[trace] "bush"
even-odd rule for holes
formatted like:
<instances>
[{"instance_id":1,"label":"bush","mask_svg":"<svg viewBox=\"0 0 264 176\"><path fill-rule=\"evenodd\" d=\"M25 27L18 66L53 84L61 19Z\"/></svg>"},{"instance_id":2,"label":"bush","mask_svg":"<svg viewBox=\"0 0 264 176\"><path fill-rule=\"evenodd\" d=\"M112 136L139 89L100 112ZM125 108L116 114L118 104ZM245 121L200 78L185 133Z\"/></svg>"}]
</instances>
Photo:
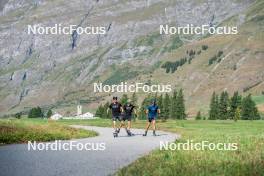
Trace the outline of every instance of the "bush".
<instances>
[{"instance_id":1,"label":"bush","mask_svg":"<svg viewBox=\"0 0 264 176\"><path fill-rule=\"evenodd\" d=\"M202 50L207 50L208 48L208 46L206 45L202 45Z\"/></svg>"},{"instance_id":2,"label":"bush","mask_svg":"<svg viewBox=\"0 0 264 176\"><path fill-rule=\"evenodd\" d=\"M22 114L21 113L20 111L19 113L17 113L15 114L15 118L20 119Z\"/></svg>"},{"instance_id":3,"label":"bush","mask_svg":"<svg viewBox=\"0 0 264 176\"><path fill-rule=\"evenodd\" d=\"M33 108L29 111L28 116L28 118L38 118L43 117L43 113L40 107L36 107L34 108Z\"/></svg>"},{"instance_id":4,"label":"bush","mask_svg":"<svg viewBox=\"0 0 264 176\"><path fill-rule=\"evenodd\" d=\"M163 68L166 70L166 73L171 73L169 72L174 73L178 68L178 67L182 66L187 62L187 58L185 56L183 59L182 57L179 61L171 62L169 61L165 63L160 67Z\"/></svg>"},{"instance_id":5,"label":"bush","mask_svg":"<svg viewBox=\"0 0 264 176\"><path fill-rule=\"evenodd\" d=\"M201 112L199 110L195 118L195 120L201 120L202 119L201 114Z\"/></svg>"},{"instance_id":6,"label":"bush","mask_svg":"<svg viewBox=\"0 0 264 176\"><path fill-rule=\"evenodd\" d=\"M189 54L190 57L195 55L197 53L193 50L191 50L190 49Z\"/></svg>"},{"instance_id":7,"label":"bush","mask_svg":"<svg viewBox=\"0 0 264 176\"><path fill-rule=\"evenodd\" d=\"M218 51L217 57L221 57L223 55L223 51Z\"/></svg>"},{"instance_id":8,"label":"bush","mask_svg":"<svg viewBox=\"0 0 264 176\"><path fill-rule=\"evenodd\" d=\"M52 115L53 114L51 109L49 109L46 116L48 118L50 118Z\"/></svg>"},{"instance_id":9,"label":"bush","mask_svg":"<svg viewBox=\"0 0 264 176\"><path fill-rule=\"evenodd\" d=\"M223 51L218 51L218 53L211 58L210 57L208 65L211 65L215 63L215 62L219 62L217 63L221 62L223 54Z\"/></svg>"}]
</instances>

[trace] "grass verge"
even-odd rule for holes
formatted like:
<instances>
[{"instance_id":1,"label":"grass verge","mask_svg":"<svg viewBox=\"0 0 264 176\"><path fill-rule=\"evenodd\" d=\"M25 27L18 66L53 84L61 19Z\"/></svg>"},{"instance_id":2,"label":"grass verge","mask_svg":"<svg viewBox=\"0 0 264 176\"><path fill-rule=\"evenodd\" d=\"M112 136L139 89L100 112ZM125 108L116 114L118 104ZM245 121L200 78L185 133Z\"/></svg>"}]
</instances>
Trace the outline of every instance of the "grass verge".
<instances>
[{"instance_id":1,"label":"grass verge","mask_svg":"<svg viewBox=\"0 0 264 176\"><path fill-rule=\"evenodd\" d=\"M234 151L206 150L190 150L186 151L182 150L157 150L148 155L137 160L133 163L117 172L116 175L146 175L162 175L166 176L175 175L241 175L263 175L264 171L264 121L241 121L237 122L229 121L188 121L167 121L169 122L159 124L160 129L178 133L183 137L179 140L175 141L177 143L184 143L188 140L193 140L195 142L209 141L211 143L238 143L238 150Z\"/></svg>"},{"instance_id":2,"label":"grass verge","mask_svg":"<svg viewBox=\"0 0 264 176\"><path fill-rule=\"evenodd\" d=\"M41 142L57 140L66 140L75 138L79 138L92 137L97 135L97 133L93 131L72 128L62 124L53 121L49 121L45 119L8 119L4 120L0 120L0 144L24 143L25 143L29 141L34 141Z\"/></svg>"}]
</instances>

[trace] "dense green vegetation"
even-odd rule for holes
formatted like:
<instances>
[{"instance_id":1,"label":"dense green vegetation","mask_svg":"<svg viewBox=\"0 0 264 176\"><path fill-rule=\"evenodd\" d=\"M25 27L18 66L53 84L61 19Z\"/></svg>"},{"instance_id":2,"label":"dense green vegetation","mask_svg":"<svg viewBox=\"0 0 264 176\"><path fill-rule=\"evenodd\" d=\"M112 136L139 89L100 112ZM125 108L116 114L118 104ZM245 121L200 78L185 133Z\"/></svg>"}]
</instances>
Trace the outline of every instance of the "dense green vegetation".
<instances>
[{"instance_id":1,"label":"dense green vegetation","mask_svg":"<svg viewBox=\"0 0 264 176\"><path fill-rule=\"evenodd\" d=\"M195 118L195 120L201 120L202 119L201 112L199 110Z\"/></svg>"},{"instance_id":2,"label":"dense green vegetation","mask_svg":"<svg viewBox=\"0 0 264 176\"><path fill-rule=\"evenodd\" d=\"M44 113L43 113L41 108L39 107L35 107L31 109L30 110L28 114L28 118L35 118L44 117Z\"/></svg>"},{"instance_id":3,"label":"dense green vegetation","mask_svg":"<svg viewBox=\"0 0 264 176\"><path fill-rule=\"evenodd\" d=\"M186 119L187 116L185 112L184 96L183 91L181 88L178 92L174 91L172 95L171 95L167 93L163 96L163 94L159 95L155 94L154 95L148 94L148 96L144 98L142 102L140 107L138 106L137 101L137 95L134 93L131 98L132 102L133 105L137 107L138 111L138 115L139 119L144 119L146 118L146 114L145 114L147 106L150 105L152 100L155 100L161 111L161 113L158 117L164 121L165 121L170 118L173 119ZM95 114L97 117L106 118L111 118L111 114L109 112L107 115L107 109L109 106L109 102L107 102L103 105L100 105L97 109ZM120 101L121 104L125 104L127 100L129 97L125 94L124 93Z\"/></svg>"},{"instance_id":4,"label":"dense green vegetation","mask_svg":"<svg viewBox=\"0 0 264 176\"><path fill-rule=\"evenodd\" d=\"M260 115L257 108L255 103L252 99L250 94L247 96L243 98L238 92L235 92L233 96L229 99L229 94L225 91L223 91L220 96L220 97L214 92L211 99L209 114L209 120L222 119L220 120L232 119L237 120L241 118L243 120L258 120L260 119Z\"/></svg>"},{"instance_id":5,"label":"dense green vegetation","mask_svg":"<svg viewBox=\"0 0 264 176\"><path fill-rule=\"evenodd\" d=\"M228 92L223 91L220 96L214 92L211 99L209 111L207 119L210 120L214 120L218 119L223 120L231 119L236 120L240 119L245 120L257 120L261 119L260 113L259 113L255 103L252 99L250 93L247 97L242 97L238 92L234 92L233 96L229 98ZM137 115L139 119L145 119L146 117L145 111L147 106L150 105L152 100L156 100L157 104L161 111L159 118L165 121L168 119L186 119L187 117L185 110L185 103L183 91L181 88L179 91L175 91L171 94L167 94L169 93L159 95L155 94L148 94L143 100L140 106L138 105L137 100L137 96L135 92L131 98L133 104L137 107L138 111ZM96 115L97 117L106 118L112 118L110 113L107 114L107 109L109 106L109 102L107 102L103 105L101 105L97 108ZM121 104L125 104L128 98L127 94L123 94L122 98L120 100ZM197 120L206 119L206 117L202 115L200 111L199 111L196 117ZM257 98L257 100L262 102L262 98Z\"/></svg>"},{"instance_id":6,"label":"dense green vegetation","mask_svg":"<svg viewBox=\"0 0 264 176\"><path fill-rule=\"evenodd\" d=\"M35 141L39 142L42 141L63 140L75 138L80 138L96 136L97 134L96 132L79 129L72 128L56 122L47 120L47 119L8 119L4 120L0 120L0 144L23 143L24 143L28 141Z\"/></svg>"},{"instance_id":7,"label":"dense green vegetation","mask_svg":"<svg viewBox=\"0 0 264 176\"><path fill-rule=\"evenodd\" d=\"M162 68L166 69L166 73L174 73L178 68L179 67L183 66L187 61L187 58L182 58L178 61L172 62L169 61L163 64L161 67Z\"/></svg>"}]
</instances>

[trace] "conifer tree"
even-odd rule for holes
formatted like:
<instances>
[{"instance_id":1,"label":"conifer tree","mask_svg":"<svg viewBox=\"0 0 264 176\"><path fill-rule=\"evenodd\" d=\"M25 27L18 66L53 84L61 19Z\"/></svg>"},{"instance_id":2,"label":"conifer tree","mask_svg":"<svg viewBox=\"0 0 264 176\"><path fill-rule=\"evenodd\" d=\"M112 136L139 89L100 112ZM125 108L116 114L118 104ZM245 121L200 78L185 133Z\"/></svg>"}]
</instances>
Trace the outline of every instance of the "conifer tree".
<instances>
[{"instance_id":1,"label":"conifer tree","mask_svg":"<svg viewBox=\"0 0 264 176\"><path fill-rule=\"evenodd\" d=\"M35 107L30 110L28 114L28 118L38 118L43 117L43 113L40 107L38 106L39 107Z\"/></svg>"},{"instance_id":2,"label":"conifer tree","mask_svg":"<svg viewBox=\"0 0 264 176\"><path fill-rule=\"evenodd\" d=\"M241 118L244 120L256 120L260 119L260 116L258 110L254 101L252 100L251 95L250 93L247 97L243 98L242 102L241 111Z\"/></svg>"},{"instance_id":3,"label":"conifer tree","mask_svg":"<svg viewBox=\"0 0 264 176\"><path fill-rule=\"evenodd\" d=\"M228 119L228 101L229 103L228 94L226 91L223 91L221 94L220 98L219 107L219 117L221 120L225 120Z\"/></svg>"},{"instance_id":4,"label":"conifer tree","mask_svg":"<svg viewBox=\"0 0 264 176\"><path fill-rule=\"evenodd\" d=\"M121 98L120 102L122 105L126 103L127 103L128 97L128 95L127 94L123 94Z\"/></svg>"},{"instance_id":5,"label":"conifer tree","mask_svg":"<svg viewBox=\"0 0 264 176\"><path fill-rule=\"evenodd\" d=\"M176 119L176 114L177 100L177 92L176 89L173 93L172 97L171 98L170 114L170 118L172 119Z\"/></svg>"},{"instance_id":6,"label":"conifer tree","mask_svg":"<svg viewBox=\"0 0 264 176\"><path fill-rule=\"evenodd\" d=\"M103 105L101 103L100 105L97 109L95 115L97 117L98 117L105 118L103 117L104 113L105 110Z\"/></svg>"},{"instance_id":7,"label":"conifer tree","mask_svg":"<svg viewBox=\"0 0 264 176\"><path fill-rule=\"evenodd\" d=\"M150 93L146 98L145 97L141 104L139 115L139 118L142 119L146 119L146 109L150 103L151 99Z\"/></svg>"},{"instance_id":8,"label":"conifer tree","mask_svg":"<svg viewBox=\"0 0 264 176\"><path fill-rule=\"evenodd\" d=\"M237 90L232 97L230 101L230 106L229 115L231 119L234 119L235 117L236 112L238 108L241 108L241 100L242 98L239 94Z\"/></svg>"},{"instance_id":9,"label":"conifer tree","mask_svg":"<svg viewBox=\"0 0 264 176\"><path fill-rule=\"evenodd\" d=\"M163 101L163 105L164 115L163 113L164 117L163 119L166 121L166 119L168 119L170 115L170 98L168 93L166 93Z\"/></svg>"},{"instance_id":10,"label":"conifer tree","mask_svg":"<svg viewBox=\"0 0 264 176\"><path fill-rule=\"evenodd\" d=\"M201 111L198 111L196 117L195 115L195 120L202 120L202 118Z\"/></svg>"},{"instance_id":11,"label":"conifer tree","mask_svg":"<svg viewBox=\"0 0 264 176\"><path fill-rule=\"evenodd\" d=\"M157 104L160 110L160 118L164 118L164 112L163 99L163 95L162 94L158 97L157 102Z\"/></svg>"},{"instance_id":12,"label":"conifer tree","mask_svg":"<svg viewBox=\"0 0 264 176\"><path fill-rule=\"evenodd\" d=\"M176 112L176 118L179 119L186 119L185 109L184 100L183 90L181 89L180 88L178 95L177 94L177 99L176 103L177 101L176 105L177 103Z\"/></svg>"},{"instance_id":13,"label":"conifer tree","mask_svg":"<svg viewBox=\"0 0 264 176\"><path fill-rule=\"evenodd\" d=\"M233 120L234 118L234 122L235 121L239 120L241 116L240 111L241 111L239 107L237 107L235 111L235 114Z\"/></svg>"},{"instance_id":14,"label":"conifer tree","mask_svg":"<svg viewBox=\"0 0 264 176\"><path fill-rule=\"evenodd\" d=\"M53 114L51 109L49 109L46 115L47 118L50 118L52 115Z\"/></svg>"},{"instance_id":15,"label":"conifer tree","mask_svg":"<svg viewBox=\"0 0 264 176\"><path fill-rule=\"evenodd\" d=\"M199 110L195 118L197 120L201 120L202 119L201 114L201 112Z\"/></svg>"},{"instance_id":16,"label":"conifer tree","mask_svg":"<svg viewBox=\"0 0 264 176\"><path fill-rule=\"evenodd\" d=\"M216 119L220 119L219 105L220 103L219 97L220 96L216 95L215 100L216 114Z\"/></svg>"},{"instance_id":17,"label":"conifer tree","mask_svg":"<svg viewBox=\"0 0 264 176\"><path fill-rule=\"evenodd\" d=\"M138 99L136 94L135 91L132 95L131 101L134 106L138 107L137 100L138 102Z\"/></svg>"},{"instance_id":18,"label":"conifer tree","mask_svg":"<svg viewBox=\"0 0 264 176\"><path fill-rule=\"evenodd\" d=\"M108 109L110 104L108 103L110 102L106 102L104 106L103 107L103 113L102 118L106 118L110 119L112 115L111 112L111 111L110 109L108 113L107 114L107 109Z\"/></svg>"},{"instance_id":19,"label":"conifer tree","mask_svg":"<svg viewBox=\"0 0 264 176\"><path fill-rule=\"evenodd\" d=\"M214 120L218 119L218 97L214 91L211 98L210 106L209 115L209 120Z\"/></svg>"}]
</instances>

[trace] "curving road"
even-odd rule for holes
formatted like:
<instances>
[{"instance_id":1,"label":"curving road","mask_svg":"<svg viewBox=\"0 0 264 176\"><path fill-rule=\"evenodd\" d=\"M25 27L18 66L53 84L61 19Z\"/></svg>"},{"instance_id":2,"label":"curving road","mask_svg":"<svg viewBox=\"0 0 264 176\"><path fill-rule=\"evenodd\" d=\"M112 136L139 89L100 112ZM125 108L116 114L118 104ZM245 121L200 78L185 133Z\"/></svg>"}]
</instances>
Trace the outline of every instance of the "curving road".
<instances>
[{"instance_id":1,"label":"curving road","mask_svg":"<svg viewBox=\"0 0 264 176\"><path fill-rule=\"evenodd\" d=\"M82 150L80 151L76 149L69 151L62 150L56 151L48 150L28 151L28 144L18 144L2 146L0 148L0 176L19 176L23 175L32 176L79 176L110 175L114 173L119 169L129 164L138 158L148 153L152 150L159 147L161 141L167 141L171 142L180 137L176 134L167 132L157 131L157 135L155 138L150 130L148 137L143 137L142 135L144 131L139 129L131 130L135 135L131 137L127 136L124 129L122 129L118 138L113 138L113 130L109 128L86 126L79 126L75 125L72 127L93 130L98 132L99 136L95 137L75 140L70 140L85 144L92 144L104 143L105 147L105 150ZM71 141L64 141L61 143L68 143Z\"/></svg>"}]
</instances>

